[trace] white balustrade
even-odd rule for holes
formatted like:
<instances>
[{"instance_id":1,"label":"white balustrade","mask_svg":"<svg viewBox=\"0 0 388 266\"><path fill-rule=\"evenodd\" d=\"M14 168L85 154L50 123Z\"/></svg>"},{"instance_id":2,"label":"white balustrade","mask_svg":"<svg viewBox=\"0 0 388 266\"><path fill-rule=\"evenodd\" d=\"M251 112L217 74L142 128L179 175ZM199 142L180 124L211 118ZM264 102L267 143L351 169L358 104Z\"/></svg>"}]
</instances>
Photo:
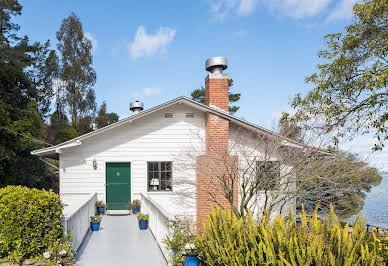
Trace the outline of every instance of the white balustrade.
<instances>
[{"instance_id":1,"label":"white balustrade","mask_svg":"<svg viewBox=\"0 0 388 266\"><path fill-rule=\"evenodd\" d=\"M170 252L162 242L163 239L170 233L168 227L168 220L174 218L174 216L162 207L147 195L141 192L141 213L145 214L149 214L150 217L149 222L149 228L153 235L157 241L167 261L171 256Z\"/></svg>"},{"instance_id":2,"label":"white balustrade","mask_svg":"<svg viewBox=\"0 0 388 266\"><path fill-rule=\"evenodd\" d=\"M86 197L84 202L75 209L71 209L69 213L62 216L61 221L65 235L72 233L72 246L74 250L78 249L86 235L90 227L90 216L95 216L95 204L97 200L97 193L93 193Z\"/></svg>"}]
</instances>

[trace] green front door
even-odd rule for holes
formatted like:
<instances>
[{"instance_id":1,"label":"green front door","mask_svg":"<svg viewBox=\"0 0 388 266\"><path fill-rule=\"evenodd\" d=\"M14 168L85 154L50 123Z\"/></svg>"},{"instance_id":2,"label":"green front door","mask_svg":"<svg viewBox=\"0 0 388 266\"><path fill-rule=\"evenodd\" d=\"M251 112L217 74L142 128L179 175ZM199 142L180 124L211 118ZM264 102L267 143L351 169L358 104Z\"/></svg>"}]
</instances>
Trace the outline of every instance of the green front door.
<instances>
[{"instance_id":1,"label":"green front door","mask_svg":"<svg viewBox=\"0 0 388 266\"><path fill-rule=\"evenodd\" d=\"M123 210L127 209L127 204L131 201L130 172L130 163L106 163L106 191L107 209L114 210Z\"/></svg>"}]
</instances>

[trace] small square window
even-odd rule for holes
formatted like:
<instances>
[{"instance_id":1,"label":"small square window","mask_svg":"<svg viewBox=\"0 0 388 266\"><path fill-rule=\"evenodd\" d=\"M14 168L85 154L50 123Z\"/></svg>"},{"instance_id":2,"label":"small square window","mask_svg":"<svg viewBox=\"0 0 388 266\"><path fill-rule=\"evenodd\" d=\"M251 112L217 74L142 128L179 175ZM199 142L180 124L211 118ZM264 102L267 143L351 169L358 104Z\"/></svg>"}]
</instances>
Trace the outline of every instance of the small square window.
<instances>
[{"instance_id":1,"label":"small square window","mask_svg":"<svg viewBox=\"0 0 388 266\"><path fill-rule=\"evenodd\" d=\"M194 118L194 113L186 113L186 118Z\"/></svg>"},{"instance_id":2,"label":"small square window","mask_svg":"<svg viewBox=\"0 0 388 266\"><path fill-rule=\"evenodd\" d=\"M281 165L279 161L258 161L257 164L256 169L256 173L258 180L258 184L261 190L272 190L277 189L280 182L280 167Z\"/></svg>"},{"instance_id":3,"label":"small square window","mask_svg":"<svg viewBox=\"0 0 388 266\"><path fill-rule=\"evenodd\" d=\"M165 118L173 118L173 113L165 113Z\"/></svg>"}]
</instances>

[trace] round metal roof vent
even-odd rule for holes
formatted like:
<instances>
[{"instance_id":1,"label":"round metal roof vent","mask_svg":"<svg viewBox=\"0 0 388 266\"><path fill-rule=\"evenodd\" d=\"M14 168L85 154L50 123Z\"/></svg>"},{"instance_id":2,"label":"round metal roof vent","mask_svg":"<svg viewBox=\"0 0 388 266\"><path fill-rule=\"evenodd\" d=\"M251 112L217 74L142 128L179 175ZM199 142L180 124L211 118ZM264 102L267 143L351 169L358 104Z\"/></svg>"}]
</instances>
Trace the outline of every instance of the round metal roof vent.
<instances>
[{"instance_id":1,"label":"round metal roof vent","mask_svg":"<svg viewBox=\"0 0 388 266\"><path fill-rule=\"evenodd\" d=\"M213 57L206 60L206 70L212 73L222 73L223 70L227 69L227 59L228 58L219 56L220 57Z\"/></svg>"},{"instance_id":2,"label":"round metal roof vent","mask_svg":"<svg viewBox=\"0 0 388 266\"><path fill-rule=\"evenodd\" d=\"M143 103L137 100L137 101L130 103L130 110L133 111L134 114L138 113L144 109L144 107Z\"/></svg>"}]
</instances>

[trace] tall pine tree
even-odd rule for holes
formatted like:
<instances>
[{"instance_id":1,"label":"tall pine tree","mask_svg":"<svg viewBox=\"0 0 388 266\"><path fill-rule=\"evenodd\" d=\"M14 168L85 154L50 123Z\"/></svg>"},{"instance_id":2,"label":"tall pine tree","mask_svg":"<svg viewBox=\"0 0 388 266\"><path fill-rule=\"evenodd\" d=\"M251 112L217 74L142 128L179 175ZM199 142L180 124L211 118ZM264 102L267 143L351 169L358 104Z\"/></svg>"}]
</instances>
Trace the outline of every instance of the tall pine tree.
<instances>
[{"instance_id":1,"label":"tall pine tree","mask_svg":"<svg viewBox=\"0 0 388 266\"><path fill-rule=\"evenodd\" d=\"M18 185L23 185L33 187L41 187L54 177L48 172L45 164L36 157L31 155L30 151L44 146L42 139L44 130L42 119L38 112L39 107L37 99L41 95L34 81L34 74L39 70L36 69L38 53L43 56L42 45L38 43L31 45L27 37L21 38L17 35L18 25L11 22L12 16L21 14L22 7L16 0L2 0L0 3L0 187L11 184Z\"/></svg>"}]
</instances>

